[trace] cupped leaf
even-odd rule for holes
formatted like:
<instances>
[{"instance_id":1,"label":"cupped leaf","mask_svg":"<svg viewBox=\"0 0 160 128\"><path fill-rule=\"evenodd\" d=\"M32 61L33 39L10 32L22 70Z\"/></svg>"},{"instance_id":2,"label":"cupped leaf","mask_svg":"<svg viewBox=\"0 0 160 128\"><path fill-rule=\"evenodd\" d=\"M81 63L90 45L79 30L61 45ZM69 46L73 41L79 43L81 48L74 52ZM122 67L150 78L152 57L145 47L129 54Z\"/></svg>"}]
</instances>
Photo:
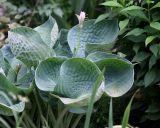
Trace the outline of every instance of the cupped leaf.
<instances>
[{"instance_id":1,"label":"cupped leaf","mask_svg":"<svg viewBox=\"0 0 160 128\"><path fill-rule=\"evenodd\" d=\"M58 72L60 72L60 68L65 59L63 58L49 58L45 60L40 63L36 70L35 77L35 81L38 88L43 91L54 91L54 89L57 84L59 77L60 73Z\"/></svg>"},{"instance_id":2,"label":"cupped leaf","mask_svg":"<svg viewBox=\"0 0 160 128\"><path fill-rule=\"evenodd\" d=\"M39 33L42 39L49 47L53 47L57 39L58 33L58 26L55 20L51 15L48 20L43 24L39 26L34 29L35 30Z\"/></svg>"},{"instance_id":3,"label":"cupped leaf","mask_svg":"<svg viewBox=\"0 0 160 128\"><path fill-rule=\"evenodd\" d=\"M4 92L0 91L0 114L8 116L12 116L14 112L22 112L24 110L25 104L24 102L20 102L16 104L12 104L11 100L9 98Z\"/></svg>"},{"instance_id":4,"label":"cupped leaf","mask_svg":"<svg viewBox=\"0 0 160 128\"><path fill-rule=\"evenodd\" d=\"M107 44L111 43L117 38L118 32L119 31L118 24L117 20L104 20L95 24L95 20L90 20L83 22L83 24L79 24L75 26L72 28L71 29L68 34L68 41L71 51L76 55L74 56L85 57L85 48L86 44Z\"/></svg>"},{"instance_id":5,"label":"cupped leaf","mask_svg":"<svg viewBox=\"0 0 160 128\"><path fill-rule=\"evenodd\" d=\"M30 28L26 27L17 27L19 28L12 29L8 34L8 41L11 47L11 50L15 57L20 60L24 63L30 67L32 66L36 66L39 62L40 61L45 59L51 55L52 49L49 48L43 41L38 33L34 30Z\"/></svg>"},{"instance_id":6,"label":"cupped leaf","mask_svg":"<svg viewBox=\"0 0 160 128\"><path fill-rule=\"evenodd\" d=\"M96 81L98 77L101 72L97 66L95 64L88 60L80 58L73 58L68 60L63 63L60 69L60 79L58 86L56 86L55 91L57 93L63 96L64 97L56 97L58 98L65 104L76 107L82 106L86 106L88 104L92 91L94 84ZM96 96L95 101L99 99L103 93L104 86L104 82L102 82L96 94Z\"/></svg>"},{"instance_id":7,"label":"cupped leaf","mask_svg":"<svg viewBox=\"0 0 160 128\"><path fill-rule=\"evenodd\" d=\"M127 92L132 86L134 81L134 74L133 65L128 61L120 59L114 58L107 58L103 60L101 60L97 62L96 63L101 70L104 68L105 68L105 74L104 72L105 80L105 93L110 96L113 97L117 97L121 96Z\"/></svg>"}]
</instances>

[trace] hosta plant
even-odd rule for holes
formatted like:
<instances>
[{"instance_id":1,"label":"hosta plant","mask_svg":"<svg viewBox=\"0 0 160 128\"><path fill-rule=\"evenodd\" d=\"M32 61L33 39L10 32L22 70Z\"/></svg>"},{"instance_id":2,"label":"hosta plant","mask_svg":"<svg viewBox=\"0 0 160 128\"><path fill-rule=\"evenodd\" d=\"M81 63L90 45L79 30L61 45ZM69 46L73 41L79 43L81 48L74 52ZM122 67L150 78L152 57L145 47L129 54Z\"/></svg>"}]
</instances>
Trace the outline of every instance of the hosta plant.
<instances>
[{"instance_id":1,"label":"hosta plant","mask_svg":"<svg viewBox=\"0 0 160 128\"><path fill-rule=\"evenodd\" d=\"M97 101L104 93L108 97L119 97L126 93L132 86L134 79L134 74L133 65L126 59L114 54L112 54L110 49L113 47L119 31L118 21L115 19L106 20L96 23L94 19L80 22L80 23L69 30L59 30L56 21L50 16L48 20L43 24L33 29L28 27L21 26L10 30L8 34L7 44L1 49L0 68L1 66L0 81L0 89L3 95L0 99L1 106L0 107L0 114L7 115L4 111L8 111L9 115L19 112L26 111L30 109L29 105L37 107L41 120L37 123L39 127L71 127L69 122L67 126L60 123L60 121L70 120L74 127L78 124L73 122L71 113L86 113L88 105ZM49 111L55 112L55 104L57 104L57 100L63 104L66 108L61 114L56 116L58 124L55 119L51 120L46 116L45 107L49 106L50 109L46 109ZM24 127L25 124L25 118L19 113L20 117L17 122ZM27 102L24 110L24 99L18 98L23 96L27 97ZM68 116L63 120L62 119L67 111L69 111ZM13 102L9 104L3 101L7 99L6 98ZM15 100L23 101L17 104L14 104ZM29 121L31 126L34 126L33 122ZM32 113L30 117L34 118L34 113ZM34 98L37 106L34 105ZM44 107L40 106L44 103ZM56 111L60 111L59 107Z\"/></svg>"}]
</instances>

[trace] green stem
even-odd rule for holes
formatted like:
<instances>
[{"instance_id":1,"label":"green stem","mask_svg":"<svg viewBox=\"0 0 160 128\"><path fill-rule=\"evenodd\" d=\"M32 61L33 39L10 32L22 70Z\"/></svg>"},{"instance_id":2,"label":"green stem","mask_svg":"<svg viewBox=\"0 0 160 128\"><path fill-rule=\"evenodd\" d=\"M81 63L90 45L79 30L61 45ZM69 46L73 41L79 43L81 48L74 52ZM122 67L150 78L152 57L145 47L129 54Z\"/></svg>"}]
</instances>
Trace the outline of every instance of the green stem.
<instances>
[{"instance_id":1,"label":"green stem","mask_svg":"<svg viewBox=\"0 0 160 128\"><path fill-rule=\"evenodd\" d=\"M25 114L26 119L29 124L30 124L32 128L37 128L33 122L27 114Z\"/></svg>"},{"instance_id":2,"label":"green stem","mask_svg":"<svg viewBox=\"0 0 160 128\"><path fill-rule=\"evenodd\" d=\"M0 121L3 125L4 126L6 127L4 128L11 128L7 122L1 117L0 116Z\"/></svg>"},{"instance_id":3,"label":"green stem","mask_svg":"<svg viewBox=\"0 0 160 128\"><path fill-rule=\"evenodd\" d=\"M80 36L82 24L81 22L78 27L77 38L76 48L74 50L73 56L77 56L76 55L79 49L80 45Z\"/></svg>"},{"instance_id":4,"label":"green stem","mask_svg":"<svg viewBox=\"0 0 160 128\"><path fill-rule=\"evenodd\" d=\"M105 69L103 69L103 70L98 77L93 87L92 93L90 101L87 112L86 117L84 128L89 128L89 125L92 112L94 103L94 99L97 91L102 82L103 78L104 80L103 74Z\"/></svg>"},{"instance_id":5,"label":"green stem","mask_svg":"<svg viewBox=\"0 0 160 128\"><path fill-rule=\"evenodd\" d=\"M54 128L59 128L60 123L62 120L64 116L68 110L68 106L67 108L66 106L59 116L56 123L55 122Z\"/></svg>"},{"instance_id":6,"label":"green stem","mask_svg":"<svg viewBox=\"0 0 160 128\"><path fill-rule=\"evenodd\" d=\"M24 111L19 119L16 124L16 127L18 128L21 123L23 118L25 114L25 111Z\"/></svg>"},{"instance_id":7,"label":"green stem","mask_svg":"<svg viewBox=\"0 0 160 128\"><path fill-rule=\"evenodd\" d=\"M76 128L80 120L83 116L82 114L78 116L74 122L71 128Z\"/></svg>"},{"instance_id":8,"label":"green stem","mask_svg":"<svg viewBox=\"0 0 160 128\"><path fill-rule=\"evenodd\" d=\"M69 128L73 115L73 113L69 113L69 115L67 117L66 122L66 126L65 124L66 128Z\"/></svg>"},{"instance_id":9,"label":"green stem","mask_svg":"<svg viewBox=\"0 0 160 128\"><path fill-rule=\"evenodd\" d=\"M109 128L113 128L113 107L112 98L111 96L110 101L109 114L109 125L108 123Z\"/></svg>"},{"instance_id":10,"label":"green stem","mask_svg":"<svg viewBox=\"0 0 160 128\"><path fill-rule=\"evenodd\" d=\"M45 123L46 126L46 121L42 113L41 105L40 105L38 97L37 89L35 87L34 93L35 99L37 104L39 116L40 116L42 124Z\"/></svg>"}]
</instances>

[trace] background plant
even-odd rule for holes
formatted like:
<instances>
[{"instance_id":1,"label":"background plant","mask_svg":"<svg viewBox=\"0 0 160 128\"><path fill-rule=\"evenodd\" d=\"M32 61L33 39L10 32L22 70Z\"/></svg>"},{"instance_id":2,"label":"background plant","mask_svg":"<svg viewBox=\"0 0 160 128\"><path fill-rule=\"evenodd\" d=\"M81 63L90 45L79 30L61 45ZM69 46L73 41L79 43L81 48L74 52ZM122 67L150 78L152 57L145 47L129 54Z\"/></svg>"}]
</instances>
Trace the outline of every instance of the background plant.
<instances>
[{"instance_id":1,"label":"background plant","mask_svg":"<svg viewBox=\"0 0 160 128\"><path fill-rule=\"evenodd\" d=\"M116 17L121 21L119 22L120 28L119 36L117 44L113 50L115 52L121 52L131 59L135 64L135 70L136 74L135 79L135 88L141 88L141 93L137 97L137 102L133 106L135 112L139 112L143 116L135 117L143 124L144 122L145 126L143 127L158 127L159 113L158 115L159 109L158 101L159 97L159 80L160 82L159 75L160 71L159 70L159 29L158 29L160 19L158 14L159 10L159 1L153 1L149 0L137 1L133 0L131 1L123 0L125 1L118 0L120 1L116 1L107 1L101 4L107 8L107 13L99 16L97 22L105 18ZM154 125L150 122L155 121Z\"/></svg>"}]
</instances>

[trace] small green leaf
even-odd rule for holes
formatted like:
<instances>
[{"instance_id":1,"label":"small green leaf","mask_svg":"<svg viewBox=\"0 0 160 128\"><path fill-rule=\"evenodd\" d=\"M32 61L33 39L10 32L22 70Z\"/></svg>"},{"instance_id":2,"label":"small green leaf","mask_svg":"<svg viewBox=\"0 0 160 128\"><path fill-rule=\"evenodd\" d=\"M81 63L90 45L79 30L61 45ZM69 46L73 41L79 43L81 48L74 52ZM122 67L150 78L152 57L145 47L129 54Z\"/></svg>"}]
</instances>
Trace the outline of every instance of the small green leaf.
<instances>
[{"instance_id":1,"label":"small green leaf","mask_svg":"<svg viewBox=\"0 0 160 128\"><path fill-rule=\"evenodd\" d=\"M159 8L160 6L160 2L156 3L152 8L149 9L151 10L157 8Z\"/></svg>"},{"instance_id":2,"label":"small green leaf","mask_svg":"<svg viewBox=\"0 0 160 128\"><path fill-rule=\"evenodd\" d=\"M145 87L149 86L151 83L152 85L152 83L156 78L156 69L151 69L151 70L147 72L144 78L144 81Z\"/></svg>"},{"instance_id":3,"label":"small green leaf","mask_svg":"<svg viewBox=\"0 0 160 128\"><path fill-rule=\"evenodd\" d=\"M137 53L134 57L132 61L133 62L138 62L138 63L143 61L149 57L150 55L150 54L146 52L141 51Z\"/></svg>"},{"instance_id":4,"label":"small green leaf","mask_svg":"<svg viewBox=\"0 0 160 128\"><path fill-rule=\"evenodd\" d=\"M136 44L133 46L134 53L135 52L137 54L140 48L140 45Z\"/></svg>"},{"instance_id":5,"label":"small green leaf","mask_svg":"<svg viewBox=\"0 0 160 128\"><path fill-rule=\"evenodd\" d=\"M149 68L150 70L153 66L154 65L155 65L157 61L157 57L154 55L153 54L150 58L149 63Z\"/></svg>"},{"instance_id":6,"label":"small green leaf","mask_svg":"<svg viewBox=\"0 0 160 128\"><path fill-rule=\"evenodd\" d=\"M140 18L142 21L144 18L145 21L149 21L149 20L143 10L131 10L126 12L129 16L137 18ZM123 13L122 12L122 14L123 14ZM125 13L124 12L124 14L125 14Z\"/></svg>"},{"instance_id":7,"label":"small green leaf","mask_svg":"<svg viewBox=\"0 0 160 128\"><path fill-rule=\"evenodd\" d=\"M153 35L155 36L148 36L146 39L145 44L146 46L150 43L156 38L159 36L157 35Z\"/></svg>"},{"instance_id":8,"label":"small green leaf","mask_svg":"<svg viewBox=\"0 0 160 128\"><path fill-rule=\"evenodd\" d=\"M107 1L101 4L102 5L112 7L118 7L123 8L123 6L119 3L115 1Z\"/></svg>"},{"instance_id":9,"label":"small green leaf","mask_svg":"<svg viewBox=\"0 0 160 128\"><path fill-rule=\"evenodd\" d=\"M129 19L125 19L125 20L119 22L120 32L128 25L129 21Z\"/></svg>"},{"instance_id":10,"label":"small green leaf","mask_svg":"<svg viewBox=\"0 0 160 128\"><path fill-rule=\"evenodd\" d=\"M157 57L160 47L159 44L155 44L150 46L150 51Z\"/></svg>"},{"instance_id":11,"label":"small green leaf","mask_svg":"<svg viewBox=\"0 0 160 128\"><path fill-rule=\"evenodd\" d=\"M132 10L141 10L145 9L139 6L132 5L132 6L127 7L121 10L120 13L121 13L124 12L122 13Z\"/></svg>"},{"instance_id":12,"label":"small green leaf","mask_svg":"<svg viewBox=\"0 0 160 128\"><path fill-rule=\"evenodd\" d=\"M99 16L98 17L95 22L96 23L97 23L107 18L107 16L108 18L110 14L108 13L104 13L106 14L102 14Z\"/></svg>"},{"instance_id":13,"label":"small green leaf","mask_svg":"<svg viewBox=\"0 0 160 128\"><path fill-rule=\"evenodd\" d=\"M160 103L154 102L152 103L151 103L145 112L150 113L156 113L160 111Z\"/></svg>"},{"instance_id":14,"label":"small green leaf","mask_svg":"<svg viewBox=\"0 0 160 128\"><path fill-rule=\"evenodd\" d=\"M145 32L144 30L139 28L136 28L132 30L125 35L126 36L131 36L129 35L138 36L142 34Z\"/></svg>"},{"instance_id":15,"label":"small green leaf","mask_svg":"<svg viewBox=\"0 0 160 128\"><path fill-rule=\"evenodd\" d=\"M160 23L158 22L152 22L151 21L150 26L155 29L160 30Z\"/></svg>"}]
</instances>

